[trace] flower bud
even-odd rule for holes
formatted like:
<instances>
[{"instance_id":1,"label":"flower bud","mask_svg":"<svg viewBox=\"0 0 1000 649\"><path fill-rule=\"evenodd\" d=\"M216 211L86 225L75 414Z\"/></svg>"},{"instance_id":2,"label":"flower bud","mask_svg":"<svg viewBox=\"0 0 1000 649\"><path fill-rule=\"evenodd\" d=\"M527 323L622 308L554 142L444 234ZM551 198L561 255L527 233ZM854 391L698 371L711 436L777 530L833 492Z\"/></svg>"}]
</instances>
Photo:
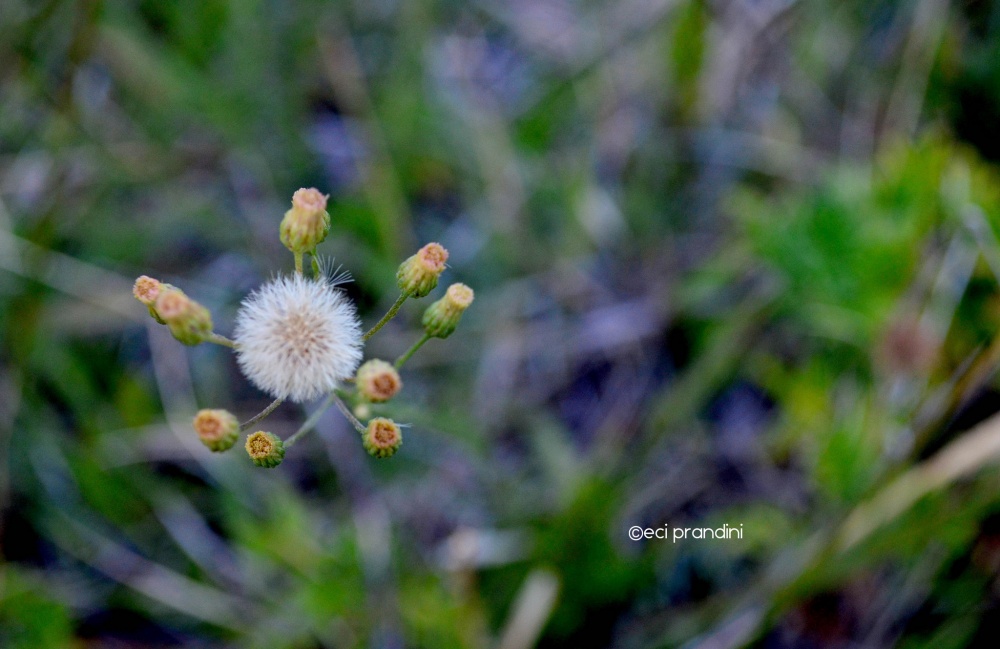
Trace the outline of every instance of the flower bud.
<instances>
[{"instance_id":1,"label":"flower bud","mask_svg":"<svg viewBox=\"0 0 1000 649\"><path fill-rule=\"evenodd\" d=\"M196 345L206 340L212 331L212 321L210 313L206 308L189 298L179 289L172 287L163 287L158 296L154 306L155 314L166 324L175 338L186 345Z\"/></svg>"},{"instance_id":2,"label":"flower bud","mask_svg":"<svg viewBox=\"0 0 1000 649\"><path fill-rule=\"evenodd\" d=\"M213 452L221 452L226 451L233 447L239 436L239 422L233 414L223 409L202 409L196 415L193 422L193 427L202 443Z\"/></svg>"},{"instance_id":3,"label":"flower bud","mask_svg":"<svg viewBox=\"0 0 1000 649\"><path fill-rule=\"evenodd\" d=\"M263 431L257 431L248 436L245 446L248 454L255 465L260 467L271 468L278 466L283 460L285 453L284 445L281 439L272 433Z\"/></svg>"},{"instance_id":4,"label":"flower bud","mask_svg":"<svg viewBox=\"0 0 1000 649\"><path fill-rule=\"evenodd\" d=\"M446 338L453 333L464 312L471 304L474 298L474 291L464 284L456 283L449 287L444 297L430 305L424 314L422 321L426 333L431 337Z\"/></svg>"},{"instance_id":5,"label":"flower bud","mask_svg":"<svg viewBox=\"0 0 1000 649\"><path fill-rule=\"evenodd\" d=\"M147 306L152 306L155 302L160 292L163 285L157 280L148 276L142 275L135 280L133 291L134 297L143 304Z\"/></svg>"},{"instance_id":6,"label":"flower bud","mask_svg":"<svg viewBox=\"0 0 1000 649\"><path fill-rule=\"evenodd\" d=\"M426 296L437 286L439 276L443 273L448 256L447 250L437 243L428 243L415 254L403 262L397 270L397 284L401 291L418 298Z\"/></svg>"},{"instance_id":7,"label":"flower bud","mask_svg":"<svg viewBox=\"0 0 1000 649\"><path fill-rule=\"evenodd\" d=\"M200 304L192 302L192 309L187 317L177 322L166 322L174 338L186 345L196 345L206 340L212 332L212 320L209 311Z\"/></svg>"},{"instance_id":8,"label":"flower bud","mask_svg":"<svg viewBox=\"0 0 1000 649\"><path fill-rule=\"evenodd\" d=\"M392 456L402 444L402 435L400 427L390 419L380 417L370 420L362 437L363 445L366 451L375 458L387 458Z\"/></svg>"},{"instance_id":9,"label":"flower bud","mask_svg":"<svg viewBox=\"0 0 1000 649\"><path fill-rule=\"evenodd\" d=\"M164 320L160 317L154 307L156 299L162 291L169 286L160 282L153 278L143 275L136 279L133 288L133 294L136 299L146 306L151 316L160 324L165 324Z\"/></svg>"},{"instance_id":10,"label":"flower bud","mask_svg":"<svg viewBox=\"0 0 1000 649\"><path fill-rule=\"evenodd\" d=\"M385 361L376 359L365 362L358 370L356 376L356 383L359 394L369 401L379 403L387 401L397 394L403 386L398 372L394 366Z\"/></svg>"},{"instance_id":11,"label":"flower bud","mask_svg":"<svg viewBox=\"0 0 1000 649\"><path fill-rule=\"evenodd\" d=\"M314 188L302 188L295 192L292 199L292 208L287 211L280 225L280 240L291 252L299 254L313 251L326 237L330 228L330 217L326 209L328 197Z\"/></svg>"},{"instance_id":12,"label":"flower bud","mask_svg":"<svg viewBox=\"0 0 1000 649\"><path fill-rule=\"evenodd\" d=\"M154 303L154 307L163 319L168 322L179 320L186 317L192 306L192 301L180 289L164 287L159 293L157 298Z\"/></svg>"}]
</instances>

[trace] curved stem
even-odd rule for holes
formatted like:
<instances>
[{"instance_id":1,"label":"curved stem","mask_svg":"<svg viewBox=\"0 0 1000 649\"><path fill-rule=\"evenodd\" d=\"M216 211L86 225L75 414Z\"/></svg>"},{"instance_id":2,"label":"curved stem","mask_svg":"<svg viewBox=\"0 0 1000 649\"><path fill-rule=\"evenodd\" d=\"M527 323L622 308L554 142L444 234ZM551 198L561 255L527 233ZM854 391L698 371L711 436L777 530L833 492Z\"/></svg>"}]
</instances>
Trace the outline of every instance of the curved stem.
<instances>
[{"instance_id":1,"label":"curved stem","mask_svg":"<svg viewBox=\"0 0 1000 649\"><path fill-rule=\"evenodd\" d=\"M388 322L396 315L404 302L410 295L408 292L403 292L389 310L382 318L379 322L374 325L368 332L364 334L363 339L365 342L369 339Z\"/></svg>"},{"instance_id":2,"label":"curved stem","mask_svg":"<svg viewBox=\"0 0 1000 649\"><path fill-rule=\"evenodd\" d=\"M241 424L240 431L243 432L271 414L283 401L283 399L279 398L276 399L263 410L252 418Z\"/></svg>"},{"instance_id":3,"label":"curved stem","mask_svg":"<svg viewBox=\"0 0 1000 649\"><path fill-rule=\"evenodd\" d=\"M205 342L208 342L228 347L233 349L237 349L237 344L230 339L214 332L212 332L205 338Z\"/></svg>"},{"instance_id":4,"label":"curved stem","mask_svg":"<svg viewBox=\"0 0 1000 649\"><path fill-rule=\"evenodd\" d=\"M425 343L431 338L430 334L424 332L424 335L408 350L395 361L394 365L397 369L401 368L404 363Z\"/></svg>"}]
</instances>

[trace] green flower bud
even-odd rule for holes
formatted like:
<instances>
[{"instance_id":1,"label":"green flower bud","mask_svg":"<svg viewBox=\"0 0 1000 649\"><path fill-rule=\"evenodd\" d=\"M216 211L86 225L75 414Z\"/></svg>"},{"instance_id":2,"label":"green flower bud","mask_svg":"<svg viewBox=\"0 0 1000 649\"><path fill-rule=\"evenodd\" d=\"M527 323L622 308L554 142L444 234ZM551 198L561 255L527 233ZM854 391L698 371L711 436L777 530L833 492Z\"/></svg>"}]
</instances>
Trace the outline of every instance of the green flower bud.
<instances>
[{"instance_id":1,"label":"green flower bud","mask_svg":"<svg viewBox=\"0 0 1000 649\"><path fill-rule=\"evenodd\" d=\"M245 447L249 456L256 466L266 468L272 468L278 466L284 458L285 450L282 440L272 433L263 431L257 431L248 436Z\"/></svg>"},{"instance_id":2,"label":"green flower bud","mask_svg":"<svg viewBox=\"0 0 1000 649\"><path fill-rule=\"evenodd\" d=\"M372 456L380 459L392 457L402 444L402 435L400 427L390 419L380 417L370 420L362 437L363 445L366 451Z\"/></svg>"},{"instance_id":3,"label":"green flower bud","mask_svg":"<svg viewBox=\"0 0 1000 649\"><path fill-rule=\"evenodd\" d=\"M292 208L287 211L280 225L280 241L293 253L300 254L311 252L326 238L330 228L330 217L326 209L327 197L314 188L302 188L295 192L292 199Z\"/></svg>"},{"instance_id":4,"label":"green flower bud","mask_svg":"<svg viewBox=\"0 0 1000 649\"><path fill-rule=\"evenodd\" d=\"M367 400L376 403L388 401L400 391L402 384L399 374L395 367L386 361L374 359L366 362L358 370L356 376L356 383L359 394Z\"/></svg>"},{"instance_id":5,"label":"green flower bud","mask_svg":"<svg viewBox=\"0 0 1000 649\"><path fill-rule=\"evenodd\" d=\"M202 409L196 415L193 422L193 427L202 443L213 452L225 452L234 446L239 436L239 422L233 414L223 409Z\"/></svg>"},{"instance_id":6,"label":"green flower bud","mask_svg":"<svg viewBox=\"0 0 1000 649\"><path fill-rule=\"evenodd\" d=\"M432 337L446 338L454 332L462 315L472 302L474 298L474 291L464 284L456 283L449 287L444 297L430 305L423 315L422 323L427 334Z\"/></svg>"},{"instance_id":7,"label":"green flower bud","mask_svg":"<svg viewBox=\"0 0 1000 649\"><path fill-rule=\"evenodd\" d=\"M175 338L186 345L196 345L206 340L212 332L213 325L210 312L206 308L189 298L179 289L164 285L157 298L153 308L156 314L168 327Z\"/></svg>"},{"instance_id":8,"label":"green flower bud","mask_svg":"<svg viewBox=\"0 0 1000 649\"><path fill-rule=\"evenodd\" d=\"M403 262L397 270L397 284L401 291L418 298L426 296L437 286L439 276L444 272L448 255L447 250L437 243L428 243L415 254Z\"/></svg>"},{"instance_id":9,"label":"green flower bud","mask_svg":"<svg viewBox=\"0 0 1000 649\"><path fill-rule=\"evenodd\" d=\"M154 306L148 306L148 311L150 315L154 320L160 324L167 324L159 315L155 310Z\"/></svg>"}]
</instances>

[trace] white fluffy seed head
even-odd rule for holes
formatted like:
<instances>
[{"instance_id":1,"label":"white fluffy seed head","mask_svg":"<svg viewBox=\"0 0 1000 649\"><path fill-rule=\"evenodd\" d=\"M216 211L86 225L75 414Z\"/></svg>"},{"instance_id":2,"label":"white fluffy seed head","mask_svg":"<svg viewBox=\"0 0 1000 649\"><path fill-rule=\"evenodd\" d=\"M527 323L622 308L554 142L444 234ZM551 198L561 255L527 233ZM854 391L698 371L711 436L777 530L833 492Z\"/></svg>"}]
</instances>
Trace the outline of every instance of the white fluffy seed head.
<instances>
[{"instance_id":1,"label":"white fluffy seed head","mask_svg":"<svg viewBox=\"0 0 1000 649\"><path fill-rule=\"evenodd\" d=\"M354 307L342 292L326 281L307 279L299 275L278 278L262 286L244 300L237 314L234 331L237 359L242 372L255 386L276 398L290 399L295 402L307 402L333 390L339 382L353 375L362 358L362 338L361 325Z\"/></svg>"}]
</instances>

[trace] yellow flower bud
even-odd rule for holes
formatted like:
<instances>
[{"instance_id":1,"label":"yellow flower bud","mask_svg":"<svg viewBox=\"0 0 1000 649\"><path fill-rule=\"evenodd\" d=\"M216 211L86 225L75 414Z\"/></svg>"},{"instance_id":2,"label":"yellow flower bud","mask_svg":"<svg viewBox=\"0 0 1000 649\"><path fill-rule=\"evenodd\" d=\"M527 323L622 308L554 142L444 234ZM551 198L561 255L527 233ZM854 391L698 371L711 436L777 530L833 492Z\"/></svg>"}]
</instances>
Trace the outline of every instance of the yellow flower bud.
<instances>
[{"instance_id":1,"label":"yellow flower bud","mask_svg":"<svg viewBox=\"0 0 1000 649\"><path fill-rule=\"evenodd\" d=\"M400 427L390 419L380 417L370 420L362 437L363 445L366 451L375 458L389 458L398 450L402 443L402 433Z\"/></svg>"},{"instance_id":2,"label":"yellow flower bud","mask_svg":"<svg viewBox=\"0 0 1000 649\"><path fill-rule=\"evenodd\" d=\"M359 394L369 401L377 403L388 401L400 391L402 384L399 374L395 367L386 361L374 359L366 362L358 370L356 376L356 383Z\"/></svg>"},{"instance_id":3,"label":"yellow flower bud","mask_svg":"<svg viewBox=\"0 0 1000 649\"><path fill-rule=\"evenodd\" d=\"M328 197L314 188L302 188L295 192L292 199L292 208L287 211L280 225L280 240L291 252L299 254L313 251L326 237L330 228L330 217L326 209Z\"/></svg>"},{"instance_id":4,"label":"yellow flower bud","mask_svg":"<svg viewBox=\"0 0 1000 649\"><path fill-rule=\"evenodd\" d=\"M272 433L263 431L257 431L248 436L245 447L248 454L255 465L264 468L272 468L278 466L284 458L285 450L282 440Z\"/></svg>"},{"instance_id":5,"label":"yellow flower bud","mask_svg":"<svg viewBox=\"0 0 1000 649\"><path fill-rule=\"evenodd\" d=\"M428 307L423 316L422 323L428 336L440 338L446 338L453 333L465 310L470 306L474 299L474 293L472 289L462 283L457 283L450 286L443 297Z\"/></svg>"},{"instance_id":6,"label":"yellow flower bud","mask_svg":"<svg viewBox=\"0 0 1000 649\"><path fill-rule=\"evenodd\" d=\"M437 285L439 276L444 272L449 252L438 243L428 243L415 254L403 262L397 270L397 283L400 290L417 298L427 296Z\"/></svg>"},{"instance_id":7,"label":"yellow flower bud","mask_svg":"<svg viewBox=\"0 0 1000 649\"><path fill-rule=\"evenodd\" d=\"M239 436L239 422L233 414L223 409L202 409L196 415L193 422L193 427L202 443L212 451L217 452L226 451L233 447Z\"/></svg>"}]
</instances>

